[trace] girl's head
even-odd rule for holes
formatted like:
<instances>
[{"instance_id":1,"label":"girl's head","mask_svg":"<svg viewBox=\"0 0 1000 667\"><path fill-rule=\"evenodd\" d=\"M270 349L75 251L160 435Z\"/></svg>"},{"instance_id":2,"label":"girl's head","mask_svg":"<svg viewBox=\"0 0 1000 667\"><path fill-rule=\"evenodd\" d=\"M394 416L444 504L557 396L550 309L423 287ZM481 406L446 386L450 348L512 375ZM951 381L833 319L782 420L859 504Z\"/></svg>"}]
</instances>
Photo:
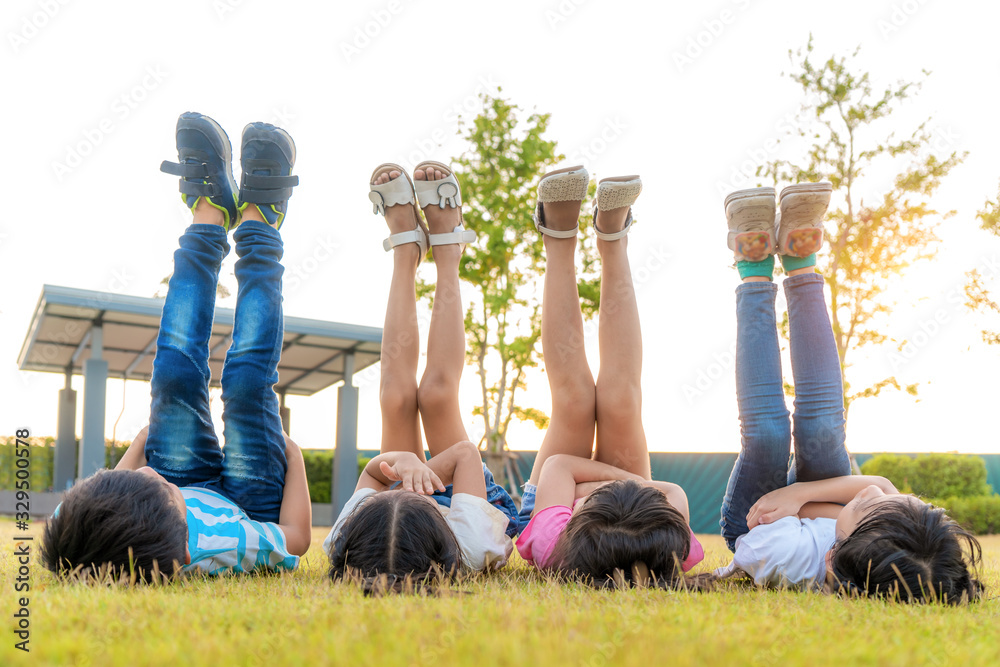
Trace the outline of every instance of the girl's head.
<instances>
[{"instance_id":1,"label":"girl's head","mask_svg":"<svg viewBox=\"0 0 1000 667\"><path fill-rule=\"evenodd\" d=\"M402 579L408 577L416 581L428 580L440 575L452 576L460 569L461 553L457 540L432 498L408 491L389 491L375 494L360 505L347 519L334 541L331 556L331 579L338 580L354 575L369 579L383 576Z\"/></svg>"},{"instance_id":2,"label":"girl's head","mask_svg":"<svg viewBox=\"0 0 1000 667\"><path fill-rule=\"evenodd\" d=\"M937 600L951 604L974 600L981 596L982 586L972 573L981 559L981 548L974 536L940 510L912 496L883 494L863 491L844 508L845 520L838 519L838 541L828 556L829 570L839 588L872 597L894 597L909 602Z\"/></svg>"},{"instance_id":3,"label":"girl's head","mask_svg":"<svg viewBox=\"0 0 1000 667\"><path fill-rule=\"evenodd\" d=\"M574 514L554 547L552 563L564 574L584 580L596 587L637 584L651 579L661 583L678 581L682 575L680 564L687 558L690 548L690 531L684 518L668 501L664 492L632 481L616 481L599 488L586 499Z\"/></svg>"}]
</instances>

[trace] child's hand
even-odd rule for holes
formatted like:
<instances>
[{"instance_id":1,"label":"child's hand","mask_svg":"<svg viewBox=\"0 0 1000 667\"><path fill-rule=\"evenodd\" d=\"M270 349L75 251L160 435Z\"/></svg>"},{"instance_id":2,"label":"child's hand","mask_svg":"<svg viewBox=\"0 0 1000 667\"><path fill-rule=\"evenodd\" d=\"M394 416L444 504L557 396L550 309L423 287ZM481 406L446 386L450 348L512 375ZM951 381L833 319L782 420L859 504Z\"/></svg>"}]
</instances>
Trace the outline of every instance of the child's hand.
<instances>
[{"instance_id":1,"label":"child's hand","mask_svg":"<svg viewBox=\"0 0 1000 667\"><path fill-rule=\"evenodd\" d=\"M402 489L409 491L414 491L420 494L432 494L435 490L446 491L445 486L437 474L415 456L408 456L391 465L384 461L380 463L380 470L390 481L402 483Z\"/></svg>"},{"instance_id":2,"label":"child's hand","mask_svg":"<svg viewBox=\"0 0 1000 667\"><path fill-rule=\"evenodd\" d=\"M775 490L762 496L751 508L747 516L747 525L749 529L761 524L769 524L788 516L796 516L804 503L793 485Z\"/></svg>"}]
</instances>

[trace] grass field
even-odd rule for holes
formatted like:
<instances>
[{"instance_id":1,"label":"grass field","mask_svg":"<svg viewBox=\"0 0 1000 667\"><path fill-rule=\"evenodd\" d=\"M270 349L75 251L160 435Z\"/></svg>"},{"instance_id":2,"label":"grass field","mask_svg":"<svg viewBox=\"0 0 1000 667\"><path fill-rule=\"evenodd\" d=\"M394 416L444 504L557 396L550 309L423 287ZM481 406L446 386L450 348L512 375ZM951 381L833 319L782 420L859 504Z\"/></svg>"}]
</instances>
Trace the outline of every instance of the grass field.
<instances>
[{"instance_id":1,"label":"grass field","mask_svg":"<svg viewBox=\"0 0 1000 667\"><path fill-rule=\"evenodd\" d=\"M1000 665L1000 535L982 538L986 562L982 574L992 598L967 608L920 607L789 592L759 591L743 582L728 582L712 593L650 591L602 592L548 582L516 557L503 573L462 585L467 594L444 597L388 597L368 600L354 587L332 585L326 577L321 543L326 531L317 529L302 567L293 575L211 580L189 580L158 588L101 588L57 583L34 559L31 574L29 655L14 649L15 635L4 631L0 659L2 665L406 665L624 665L642 667L695 664L770 665ZM3 574L3 613L9 629L16 606L13 522L0 519L0 564ZM708 555L699 570L724 564L728 554L720 537L700 535Z\"/></svg>"}]
</instances>

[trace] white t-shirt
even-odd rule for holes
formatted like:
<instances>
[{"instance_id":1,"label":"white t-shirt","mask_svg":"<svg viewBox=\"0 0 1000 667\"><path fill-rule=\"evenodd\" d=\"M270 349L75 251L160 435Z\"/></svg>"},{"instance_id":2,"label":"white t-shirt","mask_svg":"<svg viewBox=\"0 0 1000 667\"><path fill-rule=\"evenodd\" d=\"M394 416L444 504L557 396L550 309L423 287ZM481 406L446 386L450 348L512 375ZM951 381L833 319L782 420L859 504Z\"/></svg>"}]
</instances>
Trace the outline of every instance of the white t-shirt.
<instances>
[{"instance_id":1,"label":"white t-shirt","mask_svg":"<svg viewBox=\"0 0 1000 667\"><path fill-rule=\"evenodd\" d=\"M505 565L513 549L512 541L505 532L509 522L507 515L484 499L470 494L457 493L452 496L451 508L438 505L439 510L454 534L461 550L463 565L472 570L499 569ZM360 489L349 499L323 544L324 550L329 557L332 553L334 541L345 521L362 502L377 492L373 489Z\"/></svg>"},{"instance_id":2,"label":"white t-shirt","mask_svg":"<svg viewBox=\"0 0 1000 667\"><path fill-rule=\"evenodd\" d=\"M819 588L824 584L826 576L825 557L836 541L836 520L827 518L805 519L789 516L769 524L758 525L736 540L736 549L731 564L714 572L718 577L725 578L740 572L750 575L757 585L788 588Z\"/></svg>"}]
</instances>

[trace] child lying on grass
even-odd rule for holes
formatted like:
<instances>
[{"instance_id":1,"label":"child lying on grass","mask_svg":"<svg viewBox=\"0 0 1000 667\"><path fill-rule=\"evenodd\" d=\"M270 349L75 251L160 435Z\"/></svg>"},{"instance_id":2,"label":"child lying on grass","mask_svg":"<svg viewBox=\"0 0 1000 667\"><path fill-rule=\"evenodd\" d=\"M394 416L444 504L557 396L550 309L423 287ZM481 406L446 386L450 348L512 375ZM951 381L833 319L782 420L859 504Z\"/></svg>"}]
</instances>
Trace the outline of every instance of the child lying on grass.
<instances>
[{"instance_id":1,"label":"child lying on grass","mask_svg":"<svg viewBox=\"0 0 1000 667\"><path fill-rule=\"evenodd\" d=\"M266 123L252 123L243 130L242 147L243 187L237 190L231 167L231 146L227 135L215 121L199 113L184 113L177 124L178 163L165 162L161 169L181 177L182 198L193 212L193 222L180 239L161 320L151 382L151 411L149 428L140 433L113 471L101 471L73 487L46 526L43 537L43 562L57 574L98 574L109 566L114 577L134 575L143 581L185 570L212 574L294 569L311 542L311 509L303 459L298 447L283 435L274 387L283 337L281 278L282 239L279 233L296 176L290 176L296 152L290 135ZM235 228L238 292L232 342L221 374L225 448L219 446L209 411L209 348L220 264L230 249L227 236Z\"/></svg>"}]
</instances>

